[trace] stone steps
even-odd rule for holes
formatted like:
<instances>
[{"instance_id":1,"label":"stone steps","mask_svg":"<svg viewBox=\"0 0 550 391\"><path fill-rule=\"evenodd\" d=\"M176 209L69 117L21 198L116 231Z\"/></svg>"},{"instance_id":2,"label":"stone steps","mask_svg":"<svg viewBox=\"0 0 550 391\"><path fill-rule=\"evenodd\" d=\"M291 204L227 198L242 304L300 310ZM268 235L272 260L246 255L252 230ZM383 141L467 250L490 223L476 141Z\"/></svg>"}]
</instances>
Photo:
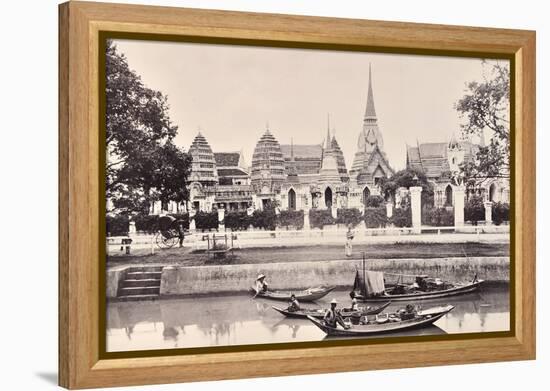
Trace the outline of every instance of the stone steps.
<instances>
[{"instance_id":1,"label":"stone steps","mask_svg":"<svg viewBox=\"0 0 550 391\"><path fill-rule=\"evenodd\" d=\"M162 272L143 272L136 271L132 272L126 272L126 278L129 279L133 280L148 279L160 279L161 277Z\"/></svg>"},{"instance_id":2,"label":"stone steps","mask_svg":"<svg viewBox=\"0 0 550 391\"><path fill-rule=\"evenodd\" d=\"M146 295L132 295L118 296L117 299L119 301L134 301L151 300L155 300L159 298L159 294L150 294Z\"/></svg>"},{"instance_id":3,"label":"stone steps","mask_svg":"<svg viewBox=\"0 0 550 391\"><path fill-rule=\"evenodd\" d=\"M160 294L160 290L162 270L162 266L147 266L143 267L132 267L127 270L123 279L120 280L117 295L117 299L121 301L152 300L157 299Z\"/></svg>"},{"instance_id":4,"label":"stone steps","mask_svg":"<svg viewBox=\"0 0 550 391\"><path fill-rule=\"evenodd\" d=\"M128 278L123 281L124 287L124 288L137 287L160 287L160 278L158 279L128 279Z\"/></svg>"}]
</instances>

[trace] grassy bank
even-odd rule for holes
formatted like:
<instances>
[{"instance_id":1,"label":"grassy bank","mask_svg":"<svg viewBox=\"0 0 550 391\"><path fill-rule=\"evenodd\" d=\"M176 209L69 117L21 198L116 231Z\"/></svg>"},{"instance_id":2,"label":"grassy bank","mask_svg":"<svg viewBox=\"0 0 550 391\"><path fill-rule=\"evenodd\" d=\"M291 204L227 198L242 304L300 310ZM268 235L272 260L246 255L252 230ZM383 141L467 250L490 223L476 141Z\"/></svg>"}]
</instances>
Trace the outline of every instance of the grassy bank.
<instances>
[{"instance_id":1,"label":"grassy bank","mask_svg":"<svg viewBox=\"0 0 550 391\"><path fill-rule=\"evenodd\" d=\"M346 259L343 246L330 246L281 247L271 248L248 248L234 251L235 257L228 255L226 259L213 259L203 252L192 252L187 248L176 248L165 250L157 250L154 255L150 255L144 250L142 254L109 256L107 260L109 266L156 263L170 265L193 266L221 264L256 264L277 262L324 261ZM349 259L361 259L361 252L365 251L367 259L441 258L449 257L509 256L509 245L502 243L484 243L471 242L467 243L422 243L374 244L353 246L353 255Z\"/></svg>"}]
</instances>

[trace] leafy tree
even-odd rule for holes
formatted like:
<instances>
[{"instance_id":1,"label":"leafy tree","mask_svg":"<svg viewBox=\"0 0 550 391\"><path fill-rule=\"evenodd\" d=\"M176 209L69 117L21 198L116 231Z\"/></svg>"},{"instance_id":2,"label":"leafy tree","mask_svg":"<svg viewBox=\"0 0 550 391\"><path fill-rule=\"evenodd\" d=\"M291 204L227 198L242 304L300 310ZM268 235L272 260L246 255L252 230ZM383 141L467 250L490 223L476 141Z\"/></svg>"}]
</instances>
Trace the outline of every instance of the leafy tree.
<instances>
[{"instance_id":1,"label":"leafy tree","mask_svg":"<svg viewBox=\"0 0 550 391\"><path fill-rule=\"evenodd\" d=\"M485 212L484 201L483 197L479 196L471 196L466 203L464 210L464 217L466 221L471 221L473 225L477 225L478 221L485 220Z\"/></svg>"},{"instance_id":2,"label":"leafy tree","mask_svg":"<svg viewBox=\"0 0 550 391\"><path fill-rule=\"evenodd\" d=\"M370 207L377 208L385 204L384 199L382 196L376 195L369 195L366 200L366 207Z\"/></svg>"},{"instance_id":3,"label":"leafy tree","mask_svg":"<svg viewBox=\"0 0 550 391\"><path fill-rule=\"evenodd\" d=\"M428 180L426 176L422 171L411 169L405 169L397 172L391 177L386 179L382 179L381 185L382 193L389 197L395 199L395 194L400 187L408 188L415 186L421 186L422 188L421 201L422 199L422 205L433 205L434 201L434 193L432 184Z\"/></svg>"},{"instance_id":4,"label":"leafy tree","mask_svg":"<svg viewBox=\"0 0 550 391\"><path fill-rule=\"evenodd\" d=\"M509 178L510 138L509 108L510 94L510 73L507 65L497 64L489 67L486 62L482 62L484 70L489 69L482 82L473 81L467 84L466 94L456 103L455 107L459 114L466 121L462 126L462 133L467 136L474 135L484 137L484 132L488 131L492 136L489 145L480 148L475 160L462 164L461 171L465 178L472 184L479 184L489 178Z\"/></svg>"},{"instance_id":5,"label":"leafy tree","mask_svg":"<svg viewBox=\"0 0 550 391\"><path fill-rule=\"evenodd\" d=\"M129 68L128 62L124 54L119 53L113 42L107 44L106 63L106 145L108 157L106 165L106 189L107 197L112 200L114 208L123 213L147 213L152 202L159 200L164 202L171 201L181 202L188 199L186 184L191 157L172 143L177 133L177 126L173 125L169 119L167 97L160 92L146 87L139 76Z\"/></svg>"}]
</instances>

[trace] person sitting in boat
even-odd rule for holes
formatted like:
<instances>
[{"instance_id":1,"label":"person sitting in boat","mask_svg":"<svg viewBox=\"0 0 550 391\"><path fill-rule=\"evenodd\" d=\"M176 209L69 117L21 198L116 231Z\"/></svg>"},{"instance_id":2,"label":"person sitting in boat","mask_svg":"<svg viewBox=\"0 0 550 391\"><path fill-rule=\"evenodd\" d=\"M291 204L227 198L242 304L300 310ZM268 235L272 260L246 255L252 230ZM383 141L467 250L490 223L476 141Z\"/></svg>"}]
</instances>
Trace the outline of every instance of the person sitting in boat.
<instances>
[{"instance_id":1,"label":"person sitting in boat","mask_svg":"<svg viewBox=\"0 0 550 391\"><path fill-rule=\"evenodd\" d=\"M291 294L289 305L288 307L288 311L293 312L298 311L301 309L298 301L296 298L295 294Z\"/></svg>"},{"instance_id":2,"label":"person sitting in boat","mask_svg":"<svg viewBox=\"0 0 550 391\"><path fill-rule=\"evenodd\" d=\"M354 291L351 291L350 294L351 301L351 305L349 309L351 311L357 311L359 310L358 303L356 297L356 295Z\"/></svg>"},{"instance_id":3,"label":"person sitting in boat","mask_svg":"<svg viewBox=\"0 0 550 391\"><path fill-rule=\"evenodd\" d=\"M339 324L346 329L349 329L350 326L345 323L342 318L339 312L336 308L338 303L335 298L331 302L331 307L327 311L323 319L326 325L331 327L336 328L338 324Z\"/></svg>"},{"instance_id":4,"label":"person sitting in boat","mask_svg":"<svg viewBox=\"0 0 550 391\"><path fill-rule=\"evenodd\" d=\"M266 275L261 274L257 276L256 285L255 290L256 288L256 293L265 292L266 292L268 288L268 284L265 280Z\"/></svg>"}]
</instances>

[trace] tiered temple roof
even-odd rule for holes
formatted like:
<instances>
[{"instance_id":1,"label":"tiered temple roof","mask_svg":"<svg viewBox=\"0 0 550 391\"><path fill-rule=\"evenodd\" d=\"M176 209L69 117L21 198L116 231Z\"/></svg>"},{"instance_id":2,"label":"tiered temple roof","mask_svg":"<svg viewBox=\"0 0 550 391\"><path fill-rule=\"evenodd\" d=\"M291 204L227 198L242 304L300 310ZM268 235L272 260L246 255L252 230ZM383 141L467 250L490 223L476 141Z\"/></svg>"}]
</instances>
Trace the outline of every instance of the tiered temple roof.
<instances>
[{"instance_id":1,"label":"tiered temple roof","mask_svg":"<svg viewBox=\"0 0 550 391\"><path fill-rule=\"evenodd\" d=\"M206 186L211 186L216 184L218 180L216 165L213 152L205 137L199 132L193 141L189 149L189 153L192 158L191 171L190 175L191 181L198 182Z\"/></svg>"},{"instance_id":2,"label":"tiered temple roof","mask_svg":"<svg viewBox=\"0 0 550 391\"><path fill-rule=\"evenodd\" d=\"M286 177L285 170L285 164L282 152L279 144L268 128L257 143L252 157L251 174L251 181L256 191L263 192L274 192L279 190Z\"/></svg>"}]
</instances>

